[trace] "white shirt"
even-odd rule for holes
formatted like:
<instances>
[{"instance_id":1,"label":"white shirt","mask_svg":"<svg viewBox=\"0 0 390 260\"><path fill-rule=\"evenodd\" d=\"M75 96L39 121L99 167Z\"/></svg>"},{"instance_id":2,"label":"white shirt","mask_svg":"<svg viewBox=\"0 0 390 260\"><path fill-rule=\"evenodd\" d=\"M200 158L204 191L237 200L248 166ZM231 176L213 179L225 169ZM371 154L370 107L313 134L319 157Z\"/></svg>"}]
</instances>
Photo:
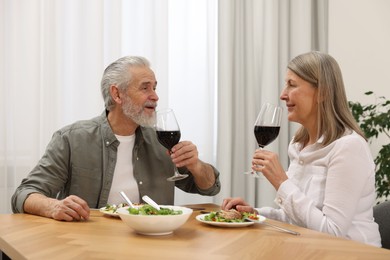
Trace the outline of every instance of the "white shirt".
<instances>
[{"instance_id":1,"label":"white shirt","mask_svg":"<svg viewBox=\"0 0 390 260\"><path fill-rule=\"evenodd\" d=\"M125 202L119 193L120 191L124 191L128 198L134 203L139 203L139 189L133 174L132 153L135 141L135 135L127 136L123 136L115 135L120 143L117 149L117 159L115 167L113 179L108 200L108 204L112 205L113 204L117 205Z\"/></svg>"},{"instance_id":2,"label":"white shirt","mask_svg":"<svg viewBox=\"0 0 390 260\"><path fill-rule=\"evenodd\" d=\"M282 183L277 192L275 201L281 209L275 209L267 207L258 209L259 213L271 219L275 219L333 235L346 238L380 247L381 241L377 223L373 220L373 206L376 198L375 187L375 166L367 142L354 131L324 147L320 146L322 139L313 145L309 145L301 150L301 145L296 143L290 143L288 151L290 164L287 174L289 179Z\"/></svg>"}]
</instances>

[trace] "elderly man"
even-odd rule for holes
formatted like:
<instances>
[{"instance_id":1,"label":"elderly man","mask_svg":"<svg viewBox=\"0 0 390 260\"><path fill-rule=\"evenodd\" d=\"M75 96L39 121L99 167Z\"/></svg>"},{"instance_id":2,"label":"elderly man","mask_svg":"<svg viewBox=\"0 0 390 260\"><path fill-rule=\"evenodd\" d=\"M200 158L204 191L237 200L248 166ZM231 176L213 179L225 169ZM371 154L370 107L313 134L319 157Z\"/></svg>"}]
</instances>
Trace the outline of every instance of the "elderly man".
<instances>
[{"instance_id":1,"label":"elderly man","mask_svg":"<svg viewBox=\"0 0 390 260\"><path fill-rule=\"evenodd\" d=\"M196 146L191 141L183 141L174 146L171 154L158 142L155 131L151 127L155 122L155 111L158 99L156 91L157 81L148 61L142 57L126 56L115 61L105 69L101 84L101 88L106 110L99 116L90 120L80 121L65 127L55 132L42 158L16 190L12 198L12 208L15 213L21 212L39 215L59 220L71 221L89 218L90 208L99 208L111 203L116 204L120 203L119 192L123 190L133 202L140 202L143 195L148 195L161 204L174 204L174 186L188 192L211 196L217 194L220 190L219 172L212 166L200 160ZM181 172L190 175L185 179L171 182L166 179L173 174L174 163Z\"/></svg>"}]
</instances>

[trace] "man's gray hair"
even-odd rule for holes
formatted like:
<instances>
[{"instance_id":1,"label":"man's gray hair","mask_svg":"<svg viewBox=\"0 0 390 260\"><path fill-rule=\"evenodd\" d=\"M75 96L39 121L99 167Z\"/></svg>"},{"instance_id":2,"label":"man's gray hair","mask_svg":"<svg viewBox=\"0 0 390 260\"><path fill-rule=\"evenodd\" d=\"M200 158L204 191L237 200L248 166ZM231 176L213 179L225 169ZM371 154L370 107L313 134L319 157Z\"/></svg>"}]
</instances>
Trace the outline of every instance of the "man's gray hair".
<instances>
[{"instance_id":1,"label":"man's gray hair","mask_svg":"<svg viewBox=\"0 0 390 260\"><path fill-rule=\"evenodd\" d=\"M132 79L132 75L129 70L130 67L150 67L150 62L146 58L138 56L126 56L117 60L109 65L104 71L103 76L101 82L101 91L104 101L106 110L110 110L115 103L110 93L110 86L116 85L121 92L125 91L129 85Z\"/></svg>"}]
</instances>

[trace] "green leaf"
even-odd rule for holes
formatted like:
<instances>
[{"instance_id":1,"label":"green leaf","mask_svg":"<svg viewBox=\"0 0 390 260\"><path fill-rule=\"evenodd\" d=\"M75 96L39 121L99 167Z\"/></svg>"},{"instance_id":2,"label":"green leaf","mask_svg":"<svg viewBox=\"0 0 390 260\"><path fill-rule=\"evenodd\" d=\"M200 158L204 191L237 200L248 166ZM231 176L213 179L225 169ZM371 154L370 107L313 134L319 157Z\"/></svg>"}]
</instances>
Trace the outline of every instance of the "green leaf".
<instances>
[{"instance_id":1,"label":"green leaf","mask_svg":"<svg viewBox=\"0 0 390 260\"><path fill-rule=\"evenodd\" d=\"M390 100L387 100L385 97L381 96L371 104L363 105L361 103L349 101L348 104L351 110L353 116L370 143L375 139L381 136L384 136L388 138L388 143L383 145L374 159L376 175L375 179L377 198L383 198L387 199L390 195ZM364 95L373 95L375 96L373 91L366 91Z\"/></svg>"}]
</instances>

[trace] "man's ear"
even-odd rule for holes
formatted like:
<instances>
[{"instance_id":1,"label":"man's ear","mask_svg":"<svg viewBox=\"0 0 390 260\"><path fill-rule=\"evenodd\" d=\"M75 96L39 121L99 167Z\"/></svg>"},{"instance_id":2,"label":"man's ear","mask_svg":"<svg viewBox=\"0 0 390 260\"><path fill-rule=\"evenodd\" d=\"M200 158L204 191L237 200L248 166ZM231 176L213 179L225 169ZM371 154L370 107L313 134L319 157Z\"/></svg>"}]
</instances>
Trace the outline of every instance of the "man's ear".
<instances>
[{"instance_id":1,"label":"man's ear","mask_svg":"<svg viewBox=\"0 0 390 260\"><path fill-rule=\"evenodd\" d=\"M112 85L111 87L110 85L110 94L113 100L117 103L121 103L121 99L119 90L117 86L116 85Z\"/></svg>"}]
</instances>

